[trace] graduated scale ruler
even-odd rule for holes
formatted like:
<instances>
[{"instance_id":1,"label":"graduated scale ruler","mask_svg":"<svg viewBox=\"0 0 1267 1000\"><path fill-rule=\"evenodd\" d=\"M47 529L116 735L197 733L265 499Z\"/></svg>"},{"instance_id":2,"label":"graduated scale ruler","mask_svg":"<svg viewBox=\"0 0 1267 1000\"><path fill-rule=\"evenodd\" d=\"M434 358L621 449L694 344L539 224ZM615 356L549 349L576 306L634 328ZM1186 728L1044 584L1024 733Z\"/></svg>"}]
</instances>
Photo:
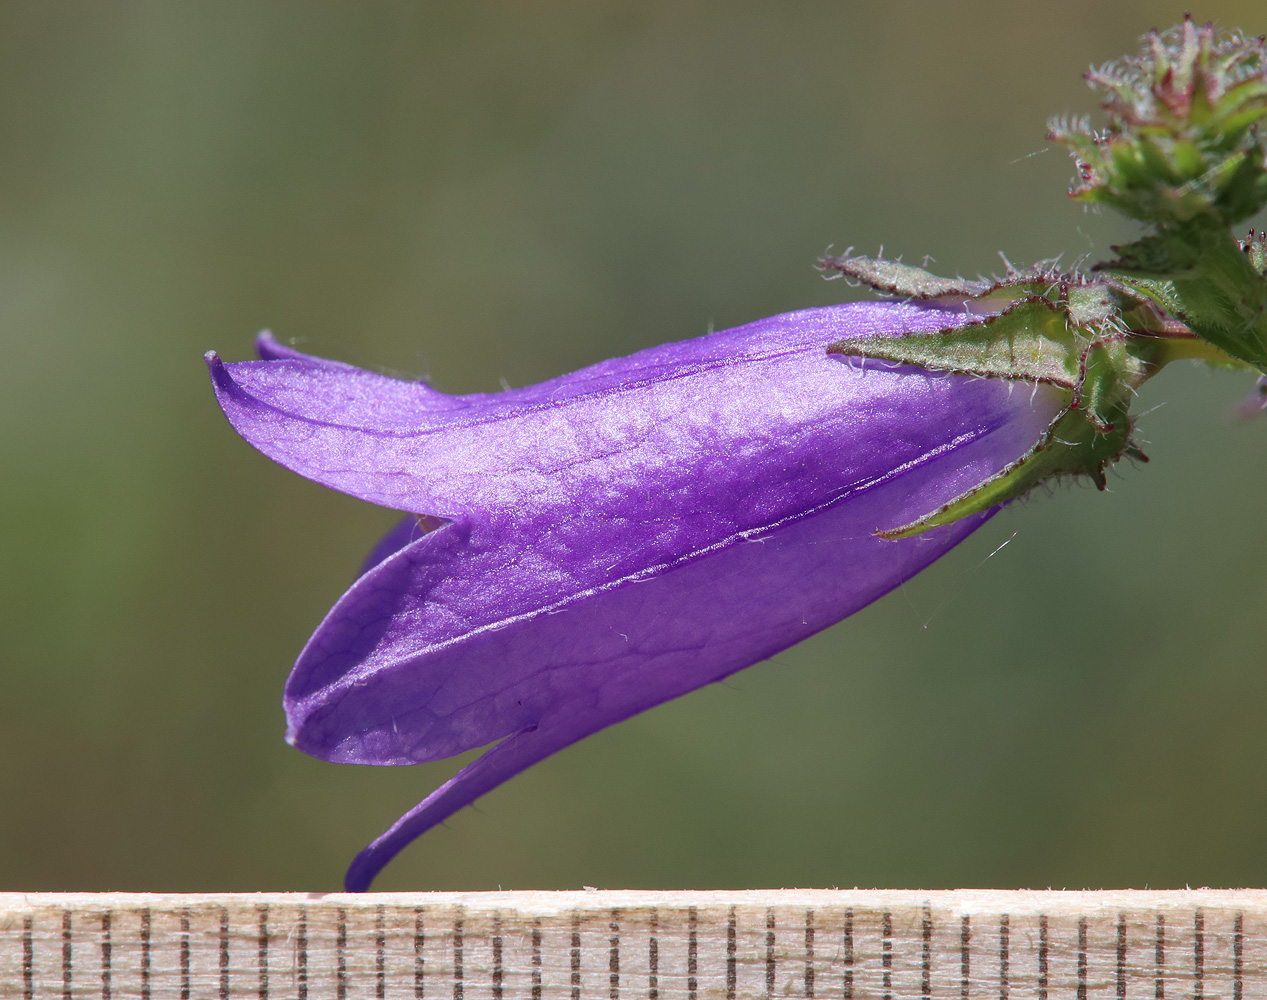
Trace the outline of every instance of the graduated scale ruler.
<instances>
[{"instance_id":1,"label":"graduated scale ruler","mask_svg":"<svg viewBox=\"0 0 1267 1000\"><path fill-rule=\"evenodd\" d=\"M683 1000L793 997L846 998L1000 998L1149 998L1153 1000L1267 998L1267 891L1057 892L962 890L948 892L782 890L729 892L639 892L631 891L343 894L0 894L0 998L300 998L365 998Z\"/></svg>"}]
</instances>

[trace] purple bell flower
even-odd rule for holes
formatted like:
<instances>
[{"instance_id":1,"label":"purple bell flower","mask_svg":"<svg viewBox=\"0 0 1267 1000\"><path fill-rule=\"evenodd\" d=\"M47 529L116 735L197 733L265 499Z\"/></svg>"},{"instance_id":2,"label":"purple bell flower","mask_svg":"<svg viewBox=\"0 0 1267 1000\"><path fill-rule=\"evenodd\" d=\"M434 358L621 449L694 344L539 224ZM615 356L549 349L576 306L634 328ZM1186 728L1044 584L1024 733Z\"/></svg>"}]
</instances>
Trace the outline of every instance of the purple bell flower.
<instances>
[{"instance_id":1,"label":"purple bell flower","mask_svg":"<svg viewBox=\"0 0 1267 1000\"><path fill-rule=\"evenodd\" d=\"M330 761L385 765L412 764L497 744L414 807L355 859L345 878L348 890L365 890L382 867L411 840L518 772L591 733L755 663L850 615L927 566L983 523L990 511L899 541L882 540L875 532L908 524L995 475L1035 447L1066 403L1052 387L870 364L828 353L827 346L849 336L932 332L966 322L967 313L886 301L810 309L647 350L522 389L459 396L300 354L262 334L257 345L263 360L228 364L207 355L217 397L234 429L268 457L321 484L411 515L375 549L361 574L309 639L285 687L289 743Z\"/></svg>"}]
</instances>

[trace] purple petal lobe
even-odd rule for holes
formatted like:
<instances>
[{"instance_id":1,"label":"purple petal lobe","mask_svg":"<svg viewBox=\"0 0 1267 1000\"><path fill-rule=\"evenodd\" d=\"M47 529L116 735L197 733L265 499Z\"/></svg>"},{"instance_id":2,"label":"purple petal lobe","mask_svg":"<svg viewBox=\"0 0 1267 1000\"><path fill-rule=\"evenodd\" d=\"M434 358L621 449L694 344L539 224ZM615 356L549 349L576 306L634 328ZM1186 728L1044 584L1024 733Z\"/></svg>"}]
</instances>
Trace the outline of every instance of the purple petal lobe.
<instances>
[{"instance_id":1,"label":"purple petal lobe","mask_svg":"<svg viewBox=\"0 0 1267 1000\"><path fill-rule=\"evenodd\" d=\"M354 367L341 362L320 358L303 353L291 346L282 344L267 329L257 335L255 342L256 353L260 360L268 361L275 360L296 360L333 369L355 371Z\"/></svg>"},{"instance_id":2,"label":"purple petal lobe","mask_svg":"<svg viewBox=\"0 0 1267 1000\"><path fill-rule=\"evenodd\" d=\"M912 305L869 303L793 313L706 337L647 350L536 385L494 394L448 396L420 383L406 382L292 353L278 360L229 364L209 362L221 406L237 430L262 452L311 479L386 507L452 517L469 511L514 505L554 489L556 475L572 466L594 466L606 477L609 459L643 464L671 445L704 447L748 429L758 433L754 446L802 420L795 394L815 382L804 363L811 356L821 370L841 362L823 356L825 345L851 331L886 334L935 329L962 321L957 315ZM732 394L728 426L710 427L725 393ZM776 425L761 423L774 406L790 410ZM768 393L773 396L764 410L751 410L750 398ZM837 381L816 387L823 393L842 390L856 380ZM788 360L801 377L795 385L782 382ZM867 396L883 403L880 385ZM825 394L816 404L831 405Z\"/></svg>"},{"instance_id":3,"label":"purple petal lobe","mask_svg":"<svg viewBox=\"0 0 1267 1000\"><path fill-rule=\"evenodd\" d=\"M441 519L415 515L408 515L400 521L383 537L366 558L360 570L360 575L364 575L380 563L403 548L446 523Z\"/></svg>"}]
</instances>

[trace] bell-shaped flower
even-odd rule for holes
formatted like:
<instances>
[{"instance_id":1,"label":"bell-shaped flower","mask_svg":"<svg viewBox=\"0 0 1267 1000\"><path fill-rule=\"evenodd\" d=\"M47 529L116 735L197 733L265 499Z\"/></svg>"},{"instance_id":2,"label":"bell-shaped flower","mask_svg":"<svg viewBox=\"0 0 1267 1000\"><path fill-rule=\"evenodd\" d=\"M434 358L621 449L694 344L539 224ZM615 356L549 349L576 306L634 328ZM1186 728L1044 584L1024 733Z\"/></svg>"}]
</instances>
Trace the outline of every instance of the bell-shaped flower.
<instances>
[{"instance_id":1,"label":"bell-shaped flower","mask_svg":"<svg viewBox=\"0 0 1267 1000\"><path fill-rule=\"evenodd\" d=\"M347 888L360 891L412 839L518 772L591 733L755 663L848 616L918 572L984 523L988 510L898 541L876 534L910 524L1001 473L1035 449L1069 402L1054 386L938 373L828 353L841 339L933 332L969 322L969 314L917 303L883 302L810 309L647 350L522 389L458 396L298 353L262 335L258 361L225 364L213 353L207 357L219 402L236 431L268 457L314 481L410 516L376 548L363 571L310 638L286 684L287 740L304 752L332 761L396 766L493 746L416 806L358 856L347 873Z\"/></svg>"}]
</instances>

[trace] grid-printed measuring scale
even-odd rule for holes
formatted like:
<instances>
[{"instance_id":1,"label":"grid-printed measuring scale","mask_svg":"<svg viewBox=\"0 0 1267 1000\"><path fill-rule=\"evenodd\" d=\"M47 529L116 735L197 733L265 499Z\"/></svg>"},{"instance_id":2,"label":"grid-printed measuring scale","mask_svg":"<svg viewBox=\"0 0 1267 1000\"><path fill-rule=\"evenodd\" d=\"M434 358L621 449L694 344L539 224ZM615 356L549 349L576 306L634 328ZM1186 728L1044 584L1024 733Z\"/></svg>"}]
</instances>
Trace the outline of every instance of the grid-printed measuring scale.
<instances>
[{"instance_id":1,"label":"grid-printed measuring scale","mask_svg":"<svg viewBox=\"0 0 1267 1000\"><path fill-rule=\"evenodd\" d=\"M185 895L0 893L0 997L201 998L440 998L457 1000L675 998L824 997L849 998L1124 998L1267 998L1267 892L1257 890L1153 892L931 892L784 890L739 892L425 893L364 895L244 894Z\"/></svg>"}]
</instances>

